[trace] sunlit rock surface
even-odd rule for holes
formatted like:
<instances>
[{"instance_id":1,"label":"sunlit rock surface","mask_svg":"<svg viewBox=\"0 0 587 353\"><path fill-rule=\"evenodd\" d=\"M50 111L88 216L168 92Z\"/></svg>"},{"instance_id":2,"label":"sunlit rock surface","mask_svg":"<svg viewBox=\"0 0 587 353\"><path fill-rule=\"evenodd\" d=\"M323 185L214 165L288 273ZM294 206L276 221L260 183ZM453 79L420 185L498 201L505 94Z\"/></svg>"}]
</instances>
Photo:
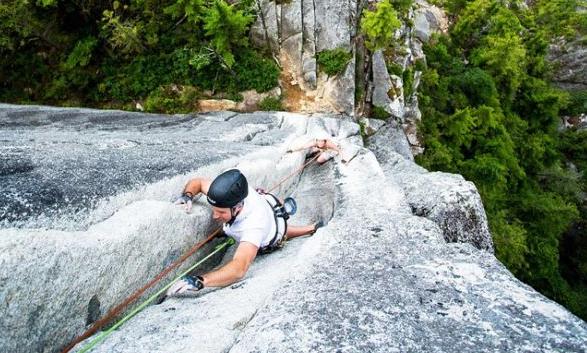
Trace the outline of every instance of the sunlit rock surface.
<instances>
[{"instance_id":1,"label":"sunlit rock surface","mask_svg":"<svg viewBox=\"0 0 587 353\"><path fill-rule=\"evenodd\" d=\"M340 48L352 53L354 49L354 38L357 25L357 1L315 0L300 0L282 1L256 0L259 12L250 34L252 43L259 47L266 48L278 59L283 70L280 85L284 91L284 103L290 111L343 113L353 116L355 106L355 59L351 60L342 72L334 76L329 76L318 70L317 56L320 52Z\"/></svg>"},{"instance_id":2,"label":"sunlit rock surface","mask_svg":"<svg viewBox=\"0 0 587 353\"><path fill-rule=\"evenodd\" d=\"M375 134L368 139L368 147L375 153L386 176L391 180L400 185L404 192L413 214L427 218L433 221L442 229L444 238L448 242L469 243L478 248L493 252L493 243L490 232L487 219L480 196L474 184L466 180L460 175L438 172L431 173L414 163L409 149L409 145L403 132L394 121L391 120Z\"/></svg>"},{"instance_id":3,"label":"sunlit rock surface","mask_svg":"<svg viewBox=\"0 0 587 353\"><path fill-rule=\"evenodd\" d=\"M587 324L517 280L487 251L466 243L447 243L446 230L437 219L415 215L412 185L425 175L431 187L447 187L443 176L428 172L391 149L364 149L357 124L337 119L277 113L238 115L226 112L207 116L179 117L130 114L114 129L101 122L88 123L88 133L69 127L96 114L123 114L118 112L2 106L2 150L8 150L20 140L9 136L42 134L40 129L5 118L8 111L17 111L27 120L26 109L36 110L37 121L46 112L68 114L73 111L81 116L44 127L56 133L68 131L89 144L123 134L132 140L153 141L155 135L169 143L130 156L127 162L138 167L162 151L192 159L193 167L181 170L169 156L173 175L154 176L152 180L110 182L117 191L96 196L85 213L53 217L56 223L39 230L36 217L0 230L0 304L2 311L0 346L2 352L56 352L104 312L147 281L212 228L208 207L200 201L190 216L171 204L188 177L195 175L214 176L224 168L239 166L255 186L270 186L302 165L304 153L285 154L288 145L310 137L327 134L338 140L346 150L358 151L346 164L337 159L322 166L311 165L278 191L281 195L294 194L301 208L291 224L305 224L321 218L329 223L312 237L294 239L281 250L258 258L243 281L223 289L207 289L195 297L173 298L145 309L96 347L93 352L475 352L584 352L587 339ZM388 144L387 136L398 140L392 144L405 148L405 142L387 127L379 136L378 144ZM475 227L458 229L474 238L487 239L488 234ZM173 124L152 129L134 129L148 121ZM56 172L68 165L65 158L55 158L51 166ZM86 183L100 183L100 179L79 179L70 188ZM79 160L91 160L98 148L88 148L86 159L80 154ZM80 228L63 227L72 218L80 221ZM442 190L429 191L430 196L444 197ZM204 160L189 154L213 156ZM19 194L21 184L15 183L14 192ZM460 204L441 202L444 208ZM131 168L128 175L142 174Z\"/></svg>"}]
</instances>

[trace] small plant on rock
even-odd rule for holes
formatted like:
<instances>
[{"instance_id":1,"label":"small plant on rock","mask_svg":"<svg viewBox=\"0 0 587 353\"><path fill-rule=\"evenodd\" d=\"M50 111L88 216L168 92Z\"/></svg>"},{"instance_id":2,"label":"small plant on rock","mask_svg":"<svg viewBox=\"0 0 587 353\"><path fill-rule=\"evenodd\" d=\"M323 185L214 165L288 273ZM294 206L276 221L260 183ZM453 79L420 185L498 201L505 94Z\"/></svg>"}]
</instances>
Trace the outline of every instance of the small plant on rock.
<instances>
[{"instance_id":1,"label":"small plant on rock","mask_svg":"<svg viewBox=\"0 0 587 353\"><path fill-rule=\"evenodd\" d=\"M283 106L281 101L281 97L275 97L269 96L262 99L258 106L260 110L265 111L279 111L283 110Z\"/></svg>"},{"instance_id":2,"label":"small plant on rock","mask_svg":"<svg viewBox=\"0 0 587 353\"><path fill-rule=\"evenodd\" d=\"M347 65L352 58L352 54L346 50L342 48L338 48L331 50L326 50L318 53L317 57L317 61L320 69L330 76L335 76L339 74L344 71Z\"/></svg>"}]
</instances>

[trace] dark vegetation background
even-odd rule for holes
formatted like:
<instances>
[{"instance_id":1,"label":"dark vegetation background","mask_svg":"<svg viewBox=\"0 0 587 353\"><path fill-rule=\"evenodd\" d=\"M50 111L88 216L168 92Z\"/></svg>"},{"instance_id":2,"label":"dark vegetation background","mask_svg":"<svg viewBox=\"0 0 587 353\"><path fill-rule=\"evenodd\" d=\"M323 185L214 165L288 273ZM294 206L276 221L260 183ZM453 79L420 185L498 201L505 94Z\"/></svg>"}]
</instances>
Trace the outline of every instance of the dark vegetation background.
<instances>
[{"instance_id":1,"label":"dark vegetation background","mask_svg":"<svg viewBox=\"0 0 587 353\"><path fill-rule=\"evenodd\" d=\"M232 5L222 0L156 0L111 1L89 0L68 1L60 0L3 0L0 6L0 100L6 102L54 104L64 106L88 106L92 107L134 109L137 101L143 102L147 111L175 113L193 111L196 107L192 105L203 93L221 98L242 99L238 92L250 89L265 92L276 86L280 70L274 61L249 47L247 36L249 26L254 21L255 0L241 0Z\"/></svg>"},{"instance_id":2,"label":"dark vegetation background","mask_svg":"<svg viewBox=\"0 0 587 353\"><path fill-rule=\"evenodd\" d=\"M587 111L587 91L564 92L552 86L554 66L545 60L549 45L562 39L579 40L586 44L587 14L584 0L532 0L530 8L520 1L475 0L448 0L441 2L454 20L448 36L438 36L425 47L427 63L419 96L423 119L421 129L427 150L417 161L427 168L462 174L466 179L474 181L483 199L494 241L497 257L519 278L551 298L561 303L583 319L587 319L587 204L587 130L573 130L559 131L560 117L564 115L576 116Z\"/></svg>"},{"instance_id":3,"label":"dark vegetation background","mask_svg":"<svg viewBox=\"0 0 587 353\"><path fill-rule=\"evenodd\" d=\"M578 8L587 8L584 0L552 0L522 1L488 0L431 0L446 9L453 22L448 35L435 37L425 48L427 61L407 70L390 64L389 71L404 78L408 96L414 69L424 71L418 96L423 117L421 131L426 150L417 162L430 169L458 173L475 183L483 199L495 244L497 257L519 278L587 320L587 130L558 130L561 115L576 116L587 111L587 91L564 92L552 86L554 67L546 59L549 44L565 38L586 43L587 15ZM253 89L264 93L277 85L280 69L268 55L248 46L248 29L254 18L256 7L255 0L227 1L219 0L136 0L128 1L72 0L3 0L0 4L0 101L23 104L34 103L64 106L134 109L137 102L142 102L146 111L172 113L195 111L197 99L204 96L239 100L241 91ZM368 49L392 48L393 31L400 27L399 17L405 21L413 0L384 0L364 14L361 26ZM318 54L320 69L336 74L348 61L351 54L337 50ZM279 99L263 102L270 109L280 108Z\"/></svg>"}]
</instances>

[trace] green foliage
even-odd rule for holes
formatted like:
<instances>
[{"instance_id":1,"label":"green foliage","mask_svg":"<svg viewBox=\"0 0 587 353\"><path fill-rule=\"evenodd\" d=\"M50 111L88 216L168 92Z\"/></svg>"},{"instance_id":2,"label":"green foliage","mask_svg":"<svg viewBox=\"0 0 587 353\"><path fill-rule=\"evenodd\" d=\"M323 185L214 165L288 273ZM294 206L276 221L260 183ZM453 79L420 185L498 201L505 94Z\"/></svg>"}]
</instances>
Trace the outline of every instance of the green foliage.
<instances>
[{"instance_id":1,"label":"green foliage","mask_svg":"<svg viewBox=\"0 0 587 353\"><path fill-rule=\"evenodd\" d=\"M177 113L189 113L189 112L198 110L197 102L199 95L198 90L194 87L185 86L180 88L176 86L162 86L150 93L144 103L145 111L157 113L168 113L172 114Z\"/></svg>"},{"instance_id":2,"label":"green foliage","mask_svg":"<svg viewBox=\"0 0 587 353\"><path fill-rule=\"evenodd\" d=\"M570 93L568 103L565 107L562 112L564 115L573 116L577 116L583 113L587 112L587 91L575 91Z\"/></svg>"},{"instance_id":3,"label":"green foliage","mask_svg":"<svg viewBox=\"0 0 587 353\"><path fill-rule=\"evenodd\" d=\"M281 111L283 110L283 106L281 101L281 97L274 97L268 96L263 99L259 104L259 109L263 111Z\"/></svg>"},{"instance_id":4,"label":"green foliage","mask_svg":"<svg viewBox=\"0 0 587 353\"><path fill-rule=\"evenodd\" d=\"M509 101L513 100L515 94L521 83L525 68L526 62L526 50L523 45L520 37L512 33L508 33L502 36L501 35L487 36L483 47L473 51L471 55L471 61L473 65L483 68L496 78L496 83L502 92L502 97Z\"/></svg>"},{"instance_id":5,"label":"green foliage","mask_svg":"<svg viewBox=\"0 0 587 353\"><path fill-rule=\"evenodd\" d=\"M400 77L404 76L403 75L403 66L390 61L386 64L387 70L390 75L394 75Z\"/></svg>"},{"instance_id":6,"label":"green foliage","mask_svg":"<svg viewBox=\"0 0 587 353\"><path fill-rule=\"evenodd\" d=\"M469 69L465 69L462 73L456 75L450 82L452 90L455 94L462 94L466 99L465 106L471 106L476 107L483 105L494 107L499 107L500 103L498 99L498 92L494 80L490 74L480 68L474 67Z\"/></svg>"},{"instance_id":7,"label":"green foliage","mask_svg":"<svg viewBox=\"0 0 587 353\"><path fill-rule=\"evenodd\" d=\"M223 0L214 0L211 6L205 9L203 19L205 33L207 37L211 38L211 45L222 58L222 62L227 68L231 68L235 62L233 51L234 47L247 46L247 40L245 34L249 24L252 20L251 16L246 15L243 11L235 10L233 6L229 5Z\"/></svg>"},{"instance_id":8,"label":"green foliage","mask_svg":"<svg viewBox=\"0 0 587 353\"><path fill-rule=\"evenodd\" d=\"M98 43L97 39L93 37L88 37L78 41L78 42L72 51L68 56L64 64L64 69L71 70L77 67L84 67L88 65L91 59L93 51Z\"/></svg>"},{"instance_id":9,"label":"green foliage","mask_svg":"<svg viewBox=\"0 0 587 353\"><path fill-rule=\"evenodd\" d=\"M489 221L493 235L493 239L497 257L502 261L511 272L518 276L523 275L528 269L528 264L526 258L528 255L528 249L527 242L528 234L522 223L516 219L510 220L505 210L500 210L493 215Z\"/></svg>"},{"instance_id":10,"label":"green foliage","mask_svg":"<svg viewBox=\"0 0 587 353\"><path fill-rule=\"evenodd\" d=\"M172 84L196 86L204 90L221 91L232 93L252 89L261 92L265 92L276 86L279 74L279 70L274 62L261 56L250 50L242 51L236 58L236 63L233 72L224 70L219 63L211 62L205 65L194 65L194 56L198 56L202 52L187 48L180 48L169 54L139 56L134 59L125 67L118 69L108 62L103 69L106 76L99 88L100 97L110 97L119 101L125 101L145 97L162 85L168 85Z\"/></svg>"},{"instance_id":11,"label":"green foliage","mask_svg":"<svg viewBox=\"0 0 587 353\"><path fill-rule=\"evenodd\" d=\"M406 100L410 98L414 92L413 86L414 84L414 75L415 73L413 68L409 66L409 68L405 70L402 74L403 85L403 89L404 97Z\"/></svg>"},{"instance_id":12,"label":"green foliage","mask_svg":"<svg viewBox=\"0 0 587 353\"><path fill-rule=\"evenodd\" d=\"M143 31L143 23L131 19L123 20L120 15L115 15L114 11L104 10L102 21L103 22L102 29L103 33L111 47L124 55L130 56L131 55L141 53L145 50Z\"/></svg>"},{"instance_id":13,"label":"green foliage","mask_svg":"<svg viewBox=\"0 0 587 353\"><path fill-rule=\"evenodd\" d=\"M422 59L417 59L414 65L415 70L420 71L422 72L426 70L427 68L426 60Z\"/></svg>"},{"instance_id":14,"label":"green foliage","mask_svg":"<svg viewBox=\"0 0 587 353\"><path fill-rule=\"evenodd\" d=\"M364 11L360 27L361 31L366 37L365 44L369 50L374 51L378 49L382 49L392 44L392 41L395 30L399 29L401 23L398 18L397 13L390 0L384 0L377 3L375 11Z\"/></svg>"},{"instance_id":15,"label":"green foliage","mask_svg":"<svg viewBox=\"0 0 587 353\"><path fill-rule=\"evenodd\" d=\"M370 118L374 119L385 120L386 120L391 116L384 108L376 106L373 106L371 111Z\"/></svg>"},{"instance_id":16,"label":"green foliage","mask_svg":"<svg viewBox=\"0 0 587 353\"><path fill-rule=\"evenodd\" d=\"M341 73L346 69L347 65L352 59L352 55L353 54L342 48L338 48L331 50L325 50L317 54L317 62L320 69L330 76L335 76Z\"/></svg>"},{"instance_id":17,"label":"green foliage","mask_svg":"<svg viewBox=\"0 0 587 353\"><path fill-rule=\"evenodd\" d=\"M27 2L20 0L12 0L0 2L0 54L4 51L13 51L21 45L21 40L27 38L35 31L38 26L36 18L29 16L29 12L27 10ZM33 23L29 23L32 19Z\"/></svg>"},{"instance_id":18,"label":"green foliage","mask_svg":"<svg viewBox=\"0 0 587 353\"><path fill-rule=\"evenodd\" d=\"M559 144L559 150L563 153L567 160L571 161L579 170L583 171L582 175L583 185L587 186L587 130L568 130L560 135Z\"/></svg>"},{"instance_id":19,"label":"green foliage","mask_svg":"<svg viewBox=\"0 0 587 353\"><path fill-rule=\"evenodd\" d=\"M537 25L554 35L563 36L574 38L577 32L584 33L587 31L587 13L576 9L586 6L584 0L540 0L536 2L536 19Z\"/></svg>"},{"instance_id":20,"label":"green foliage","mask_svg":"<svg viewBox=\"0 0 587 353\"><path fill-rule=\"evenodd\" d=\"M394 8L398 13L402 15L403 18L406 18L408 13L411 8L413 4L413 0L392 0L392 4Z\"/></svg>"},{"instance_id":21,"label":"green foliage","mask_svg":"<svg viewBox=\"0 0 587 353\"><path fill-rule=\"evenodd\" d=\"M202 13L204 9L204 0L177 0L170 5L164 8L164 13L170 15L172 19L176 20L185 17L193 26L198 25L201 19Z\"/></svg>"},{"instance_id":22,"label":"green foliage","mask_svg":"<svg viewBox=\"0 0 587 353\"><path fill-rule=\"evenodd\" d=\"M581 229L587 210L581 197L587 184L584 176L568 168L561 156L573 162L579 170L587 170L587 136L569 132L559 136L557 126L562 109L578 113L586 100L580 92L572 96L549 85L550 69L545 59L549 41L564 31L545 31L538 26L543 21L550 21L542 11L544 7L557 9L556 19L568 30L575 31L575 27L562 20L575 17L559 11L563 6L559 0L550 5L540 2L531 10L505 5L499 0L458 1L446 1L454 11L453 15L457 20L448 36L436 36L424 47L428 66L423 73L419 101L424 118L421 126L426 148L424 155L418 157L418 161L430 169L459 173L475 183L483 199L494 241L497 256L513 273L550 297L557 300L587 319L587 305L580 304L587 296L587 279L583 272L570 269L587 267L587 254L575 252L570 244L587 240L577 236L562 238L571 229Z\"/></svg>"},{"instance_id":23,"label":"green foliage","mask_svg":"<svg viewBox=\"0 0 587 353\"><path fill-rule=\"evenodd\" d=\"M133 101L147 99L150 111L178 111L181 104L191 109L177 94L169 91L168 87L195 87L199 90L223 91L230 96L237 97L240 90L255 89L263 93L277 85L279 70L274 62L247 48L248 29L257 5L254 0L243 0L230 5L220 0L169 0L159 1L147 0L103 2L86 1L76 2L8 0L0 4L0 99L11 102L33 102L49 104L76 104L110 107L129 107Z\"/></svg>"}]
</instances>

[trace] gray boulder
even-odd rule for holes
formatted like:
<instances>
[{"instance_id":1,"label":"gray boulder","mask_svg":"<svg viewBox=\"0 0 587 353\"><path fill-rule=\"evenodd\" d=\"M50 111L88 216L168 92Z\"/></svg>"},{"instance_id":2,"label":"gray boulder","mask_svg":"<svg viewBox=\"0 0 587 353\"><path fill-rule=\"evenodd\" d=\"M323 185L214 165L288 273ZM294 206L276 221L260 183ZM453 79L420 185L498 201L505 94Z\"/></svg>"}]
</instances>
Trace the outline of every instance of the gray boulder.
<instances>
[{"instance_id":1,"label":"gray boulder","mask_svg":"<svg viewBox=\"0 0 587 353\"><path fill-rule=\"evenodd\" d=\"M556 71L553 80L558 86L564 89L574 91L587 90L587 48L584 44L581 39L569 42L561 38L558 43L553 43L549 48L549 52L547 58L555 65Z\"/></svg>"},{"instance_id":2,"label":"gray boulder","mask_svg":"<svg viewBox=\"0 0 587 353\"><path fill-rule=\"evenodd\" d=\"M389 119L384 125L379 128L375 134L367 139L367 147L374 152L381 164L387 164L387 158L397 153L401 155L405 160L413 161L414 159L411 152L409 143L404 132L393 119Z\"/></svg>"},{"instance_id":3,"label":"gray boulder","mask_svg":"<svg viewBox=\"0 0 587 353\"><path fill-rule=\"evenodd\" d=\"M493 244L486 216L480 196L474 184L465 180L462 176L458 175L438 172L430 173L423 168L414 164L410 148L403 130L391 122L368 139L368 146L375 154L388 178L393 180L401 186L405 194L406 199L414 215L424 217L436 223L442 230L444 238L447 242L469 243L480 249L486 250L493 253Z\"/></svg>"},{"instance_id":4,"label":"gray boulder","mask_svg":"<svg viewBox=\"0 0 587 353\"><path fill-rule=\"evenodd\" d=\"M372 62L373 86L371 102L372 102L373 106L384 108L390 115L392 112L390 107L392 102L388 94L389 91L392 87L392 83L388 72L383 54L381 50L377 50L372 57Z\"/></svg>"},{"instance_id":5,"label":"gray boulder","mask_svg":"<svg viewBox=\"0 0 587 353\"><path fill-rule=\"evenodd\" d=\"M439 225L447 242L469 243L480 249L493 252L493 242L489 231L487 219L479 193L473 183L465 180L462 176L446 173L435 172L409 176L398 180L402 186L414 214L428 218Z\"/></svg>"},{"instance_id":6,"label":"gray boulder","mask_svg":"<svg viewBox=\"0 0 587 353\"><path fill-rule=\"evenodd\" d=\"M325 91L326 100L329 100L335 112L346 114L348 116L354 116L355 98L354 100L355 88L355 62L354 58L348 63L343 73L334 78L331 79Z\"/></svg>"},{"instance_id":7,"label":"gray boulder","mask_svg":"<svg viewBox=\"0 0 587 353\"><path fill-rule=\"evenodd\" d=\"M416 9L414 19L414 24L415 28L414 33L419 40L426 43L434 32L446 32L448 28L448 19L445 12L441 9L434 5L429 4L426 0L416 0Z\"/></svg>"},{"instance_id":8,"label":"gray boulder","mask_svg":"<svg viewBox=\"0 0 587 353\"><path fill-rule=\"evenodd\" d=\"M374 52L372 59L372 70L373 74L372 83L373 87L371 101L373 106L381 108L400 121L403 120L405 112L404 98L403 83L402 78L388 73L385 59L381 50Z\"/></svg>"}]
</instances>

